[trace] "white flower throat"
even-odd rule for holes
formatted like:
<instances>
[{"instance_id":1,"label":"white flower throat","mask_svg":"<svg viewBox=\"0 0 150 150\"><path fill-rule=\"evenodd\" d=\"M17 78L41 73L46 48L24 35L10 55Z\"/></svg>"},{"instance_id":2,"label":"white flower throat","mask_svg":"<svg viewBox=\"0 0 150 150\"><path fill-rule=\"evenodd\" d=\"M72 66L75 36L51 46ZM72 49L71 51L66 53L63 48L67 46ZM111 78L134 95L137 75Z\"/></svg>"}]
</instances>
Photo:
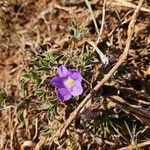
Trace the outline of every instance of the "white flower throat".
<instances>
[{"instance_id":1,"label":"white flower throat","mask_svg":"<svg viewBox=\"0 0 150 150\"><path fill-rule=\"evenodd\" d=\"M71 89L74 85L74 80L69 77L68 78L65 82L66 87L69 89Z\"/></svg>"}]
</instances>

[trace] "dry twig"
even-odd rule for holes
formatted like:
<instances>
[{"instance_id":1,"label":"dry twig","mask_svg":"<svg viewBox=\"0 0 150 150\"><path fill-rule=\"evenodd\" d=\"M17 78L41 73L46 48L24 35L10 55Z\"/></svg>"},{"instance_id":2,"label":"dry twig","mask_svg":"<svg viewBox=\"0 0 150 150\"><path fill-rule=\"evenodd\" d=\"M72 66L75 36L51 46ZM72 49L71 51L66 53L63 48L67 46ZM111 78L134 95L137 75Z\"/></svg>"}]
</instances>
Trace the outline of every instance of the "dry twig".
<instances>
[{"instance_id":1,"label":"dry twig","mask_svg":"<svg viewBox=\"0 0 150 150\"><path fill-rule=\"evenodd\" d=\"M120 150L128 150L135 149L137 145L138 148L140 148L150 145L150 141L144 141L146 142L139 143L135 146L136 145L131 145L117 149Z\"/></svg>"},{"instance_id":2,"label":"dry twig","mask_svg":"<svg viewBox=\"0 0 150 150\"><path fill-rule=\"evenodd\" d=\"M105 12L106 0L104 0L103 7L102 21L100 30L98 38L96 42L97 44L101 38L102 33L103 31L105 19Z\"/></svg>"},{"instance_id":3,"label":"dry twig","mask_svg":"<svg viewBox=\"0 0 150 150\"><path fill-rule=\"evenodd\" d=\"M126 7L134 9L136 8L136 5L132 3L125 0L117 0L113 1L115 0L109 0L111 1L107 1L106 5L115 6L119 6ZM143 7L142 6L140 11L146 12L150 12L150 10L146 8Z\"/></svg>"}]
</instances>

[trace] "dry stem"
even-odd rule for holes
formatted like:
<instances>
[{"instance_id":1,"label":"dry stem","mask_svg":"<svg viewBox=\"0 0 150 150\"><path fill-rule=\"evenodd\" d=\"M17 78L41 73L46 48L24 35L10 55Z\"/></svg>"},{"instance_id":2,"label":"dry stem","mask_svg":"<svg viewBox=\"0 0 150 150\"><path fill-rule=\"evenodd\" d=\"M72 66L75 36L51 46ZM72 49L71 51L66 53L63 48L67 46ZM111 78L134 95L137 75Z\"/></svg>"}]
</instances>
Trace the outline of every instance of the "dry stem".
<instances>
[{"instance_id":1,"label":"dry stem","mask_svg":"<svg viewBox=\"0 0 150 150\"><path fill-rule=\"evenodd\" d=\"M123 147L117 150L126 150L135 149L137 145L138 148L140 148L150 145L150 141L144 141L146 142L139 143L135 146L136 145L131 145L124 147Z\"/></svg>"}]
</instances>

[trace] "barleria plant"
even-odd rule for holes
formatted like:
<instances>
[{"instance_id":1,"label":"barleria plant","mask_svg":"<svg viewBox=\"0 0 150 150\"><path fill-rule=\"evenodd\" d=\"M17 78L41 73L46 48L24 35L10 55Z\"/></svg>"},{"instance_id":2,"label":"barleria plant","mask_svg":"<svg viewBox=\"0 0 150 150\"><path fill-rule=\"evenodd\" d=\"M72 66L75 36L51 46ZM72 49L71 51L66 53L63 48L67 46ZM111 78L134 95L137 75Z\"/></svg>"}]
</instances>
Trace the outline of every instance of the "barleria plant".
<instances>
[{"instance_id":1,"label":"barleria plant","mask_svg":"<svg viewBox=\"0 0 150 150\"><path fill-rule=\"evenodd\" d=\"M48 85L47 84L49 78L52 77L55 71L55 69L57 66L57 60L56 62L57 56L55 59L52 54L48 53L45 54L41 55L38 59L30 63L28 67L25 69L21 78L21 85L24 92L24 93L26 92L30 84L30 88L33 90L34 94L38 96L38 98L42 98L43 95L44 97L44 91Z\"/></svg>"}]
</instances>

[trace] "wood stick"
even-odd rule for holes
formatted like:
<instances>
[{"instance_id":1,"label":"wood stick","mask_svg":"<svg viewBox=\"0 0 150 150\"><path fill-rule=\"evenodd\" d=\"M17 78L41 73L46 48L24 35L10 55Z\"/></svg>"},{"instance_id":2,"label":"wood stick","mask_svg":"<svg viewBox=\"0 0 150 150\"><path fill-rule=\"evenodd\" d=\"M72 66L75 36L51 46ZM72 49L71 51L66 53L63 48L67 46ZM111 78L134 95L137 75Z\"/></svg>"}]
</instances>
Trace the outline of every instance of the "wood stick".
<instances>
[{"instance_id":1,"label":"wood stick","mask_svg":"<svg viewBox=\"0 0 150 150\"><path fill-rule=\"evenodd\" d=\"M135 145L131 145L117 149L120 150L131 150L136 148L137 147L140 148L150 145L150 141L146 141L141 143L136 144L136 146Z\"/></svg>"}]
</instances>

